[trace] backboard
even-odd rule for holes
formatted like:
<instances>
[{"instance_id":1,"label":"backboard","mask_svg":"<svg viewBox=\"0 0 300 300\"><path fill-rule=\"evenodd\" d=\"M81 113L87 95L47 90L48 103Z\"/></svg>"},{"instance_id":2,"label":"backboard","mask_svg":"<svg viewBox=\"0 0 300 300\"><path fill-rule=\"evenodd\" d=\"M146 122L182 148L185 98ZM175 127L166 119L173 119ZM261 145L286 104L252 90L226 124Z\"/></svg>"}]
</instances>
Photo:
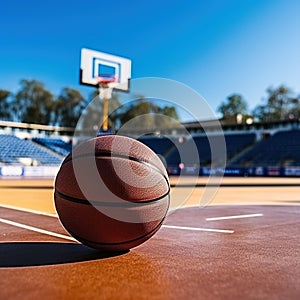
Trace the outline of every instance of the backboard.
<instances>
[{"instance_id":1,"label":"backboard","mask_svg":"<svg viewBox=\"0 0 300 300\"><path fill-rule=\"evenodd\" d=\"M83 48L81 51L80 81L81 84L86 85L98 87L99 85L99 78L115 78L114 82L111 82L108 84L110 88L121 91L125 92L129 92L131 73L131 60L126 58L105 53L89 49Z\"/></svg>"}]
</instances>

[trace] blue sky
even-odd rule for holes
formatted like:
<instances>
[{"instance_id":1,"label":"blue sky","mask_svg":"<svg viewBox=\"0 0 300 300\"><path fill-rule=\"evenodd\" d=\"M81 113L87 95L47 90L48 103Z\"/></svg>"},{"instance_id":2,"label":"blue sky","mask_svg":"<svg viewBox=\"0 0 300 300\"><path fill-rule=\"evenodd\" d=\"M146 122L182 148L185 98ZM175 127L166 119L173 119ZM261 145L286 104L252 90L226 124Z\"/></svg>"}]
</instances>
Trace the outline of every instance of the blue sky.
<instances>
[{"instance_id":1,"label":"blue sky","mask_svg":"<svg viewBox=\"0 0 300 300\"><path fill-rule=\"evenodd\" d=\"M248 103L250 109L261 103L262 98L266 96L266 88L285 84L300 94L300 1L294 0L237 0L185 1L181 0L123 1L65 1L61 0L43 1L28 0L24 1L11 0L1 2L0 88L16 92L21 78L41 80L49 90L57 95L64 86L80 89L85 96L91 93L91 88L79 85L80 50L84 47L119 55L132 59L132 78L147 77L162 77L179 81L191 87L203 96L214 111L231 93L240 93ZM196 116L201 114L200 109L195 102L193 112Z\"/></svg>"}]
</instances>

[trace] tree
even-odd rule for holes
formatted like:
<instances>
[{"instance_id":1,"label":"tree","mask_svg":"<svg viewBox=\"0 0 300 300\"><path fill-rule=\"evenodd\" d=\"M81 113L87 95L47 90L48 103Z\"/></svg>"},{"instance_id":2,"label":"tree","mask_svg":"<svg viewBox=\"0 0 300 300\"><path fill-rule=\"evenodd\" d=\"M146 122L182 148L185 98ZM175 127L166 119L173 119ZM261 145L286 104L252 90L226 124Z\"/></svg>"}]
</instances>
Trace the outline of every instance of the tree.
<instances>
[{"instance_id":1,"label":"tree","mask_svg":"<svg viewBox=\"0 0 300 300\"><path fill-rule=\"evenodd\" d=\"M258 120L262 122L268 121L268 108L264 105L257 105L254 109L252 113L253 113L253 117Z\"/></svg>"},{"instance_id":2,"label":"tree","mask_svg":"<svg viewBox=\"0 0 300 300\"><path fill-rule=\"evenodd\" d=\"M247 103L240 94L233 94L229 96L228 96L226 100L221 103L217 110L219 112L222 114L222 119L225 120L232 120L236 121L238 115L246 115L247 113L247 107L248 107Z\"/></svg>"},{"instance_id":3,"label":"tree","mask_svg":"<svg viewBox=\"0 0 300 300\"><path fill-rule=\"evenodd\" d=\"M175 107L173 106L167 106L163 107L161 112L162 114L170 117L171 118L176 119L174 120L179 120L179 117Z\"/></svg>"},{"instance_id":4,"label":"tree","mask_svg":"<svg viewBox=\"0 0 300 300\"><path fill-rule=\"evenodd\" d=\"M5 120L10 120L11 118L10 103L9 105L8 99L11 94L9 91L0 89L0 119Z\"/></svg>"},{"instance_id":5,"label":"tree","mask_svg":"<svg viewBox=\"0 0 300 300\"><path fill-rule=\"evenodd\" d=\"M300 95L296 96L298 97L294 97L290 99L290 104L289 119L295 119L299 120L300 118Z\"/></svg>"},{"instance_id":6,"label":"tree","mask_svg":"<svg viewBox=\"0 0 300 300\"><path fill-rule=\"evenodd\" d=\"M123 107L119 114L118 118L120 121L120 126L126 125L127 128L131 130L144 130L159 130L165 128L170 128L178 125L179 116L178 115L175 107L171 106L165 106L156 101L147 100L142 96L138 96L136 100L131 102ZM166 116L170 118L164 118L161 116Z\"/></svg>"},{"instance_id":7,"label":"tree","mask_svg":"<svg viewBox=\"0 0 300 300\"><path fill-rule=\"evenodd\" d=\"M254 109L253 113L255 117L260 121L265 122L272 121L276 121L294 118L294 117L298 116L299 112L299 98L293 96L293 93L291 89L283 85L276 88L270 87L266 90L268 95L267 98L263 100L266 104L259 105Z\"/></svg>"},{"instance_id":8,"label":"tree","mask_svg":"<svg viewBox=\"0 0 300 300\"><path fill-rule=\"evenodd\" d=\"M21 122L43 124L47 125L51 123L52 119L52 115L54 104L53 95L49 91L45 89L43 84L41 82L34 80L27 80L23 79L20 83L22 87L16 95L14 100L12 109L16 120Z\"/></svg>"},{"instance_id":9,"label":"tree","mask_svg":"<svg viewBox=\"0 0 300 300\"><path fill-rule=\"evenodd\" d=\"M291 90L288 88L282 85L275 89L271 88L271 87L266 90L269 95L267 99L267 106L269 109L269 113L268 111L269 117L273 120L281 120L285 118L285 117L288 113L288 109Z\"/></svg>"},{"instance_id":10,"label":"tree","mask_svg":"<svg viewBox=\"0 0 300 300\"><path fill-rule=\"evenodd\" d=\"M76 127L77 122L81 115L83 110L87 104L86 101L79 91L71 88L66 87L62 89L62 90L55 102L55 123L60 126L67 127Z\"/></svg>"}]
</instances>

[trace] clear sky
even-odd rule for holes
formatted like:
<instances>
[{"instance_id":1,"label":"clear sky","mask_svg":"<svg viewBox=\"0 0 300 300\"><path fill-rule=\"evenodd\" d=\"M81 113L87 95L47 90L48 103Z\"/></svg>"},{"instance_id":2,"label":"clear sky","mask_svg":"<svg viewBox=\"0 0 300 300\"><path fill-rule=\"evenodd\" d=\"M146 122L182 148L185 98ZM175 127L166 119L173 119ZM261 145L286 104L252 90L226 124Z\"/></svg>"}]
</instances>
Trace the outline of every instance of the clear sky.
<instances>
[{"instance_id":1,"label":"clear sky","mask_svg":"<svg viewBox=\"0 0 300 300\"><path fill-rule=\"evenodd\" d=\"M80 50L84 47L119 55L132 59L132 78L147 77L162 77L180 81L194 89L205 98L214 111L232 93L240 93L249 104L250 109L261 103L261 99L266 96L266 88L285 84L300 94L300 0L215 0L205 1L197 0L105 1L101 0L77 1L62 0L42 1L31 0L23 1L11 0L0 2L1 11L0 26L1 30L0 51L0 88L16 92L21 78L41 80L47 89L57 95L64 86L80 89L85 96L91 93L91 88L79 85ZM194 115L200 115L199 108L195 103Z\"/></svg>"}]
</instances>

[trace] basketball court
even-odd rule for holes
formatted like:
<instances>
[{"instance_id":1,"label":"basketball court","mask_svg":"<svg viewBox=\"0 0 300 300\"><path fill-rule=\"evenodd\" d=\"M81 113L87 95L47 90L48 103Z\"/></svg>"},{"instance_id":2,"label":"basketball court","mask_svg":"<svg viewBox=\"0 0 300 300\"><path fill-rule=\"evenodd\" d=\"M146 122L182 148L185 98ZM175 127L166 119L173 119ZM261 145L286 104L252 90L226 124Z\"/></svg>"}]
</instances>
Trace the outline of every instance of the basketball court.
<instances>
[{"instance_id":1,"label":"basketball court","mask_svg":"<svg viewBox=\"0 0 300 300\"><path fill-rule=\"evenodd\" d=\"M0 299L7 299L188 299L300 299L300 183L298 178L223 178L210 181L208 177L181 177L171 177L171 210L158 232L149 240L130 250L115 252L106 252L93 249L77 242L63 227L58 217L53 200L54 192L54 179L0 179ZM131 60L124 58L83 48L81 54L80 78L82 84L98 87L103 110L102 124L95 129L95 134L109 134L108 111L108 102L114 89L124 92L129 92L131 72ZM151 97L165 99L169 97L161 97L150 84ZM161 85L159 90L168 93L175 89ZM90 179L89 170L84 170L83 177ZM70 183L69 170L67 176L62 182ZM153 197L148 201L153 202L158 199ZM136 156L134 161L141 163Z\"/></svg>"},{"instance_id":2,"label":"basketball court","mask_svg":"<svg viewBox=\"0 0 300 300\"><path fill-rule=\"evenodd\" d=\"M212 202L207 207L200 207L196 204L207 180L202 178L184 206L169 215L162 227L150 240L139 246L128 251L113 253L100 252L76 242L63 228L55 212L53 204L53 182L49 180L32 181L28 180L1 180L0 227L1 231L0 272L1 299L31 299L35 298L52 299L242 299L299 299L300 291L300 213L299 198L300 186L295 179L268 178L264 180L252 178L224 178L221 186ZM180 198L189 186L189 178L180 186L176 185L176 177L170 181L172 185L171 195L173 199ZM40 196L38 204L28 201Z\"/></svg>"}]
</instances>

